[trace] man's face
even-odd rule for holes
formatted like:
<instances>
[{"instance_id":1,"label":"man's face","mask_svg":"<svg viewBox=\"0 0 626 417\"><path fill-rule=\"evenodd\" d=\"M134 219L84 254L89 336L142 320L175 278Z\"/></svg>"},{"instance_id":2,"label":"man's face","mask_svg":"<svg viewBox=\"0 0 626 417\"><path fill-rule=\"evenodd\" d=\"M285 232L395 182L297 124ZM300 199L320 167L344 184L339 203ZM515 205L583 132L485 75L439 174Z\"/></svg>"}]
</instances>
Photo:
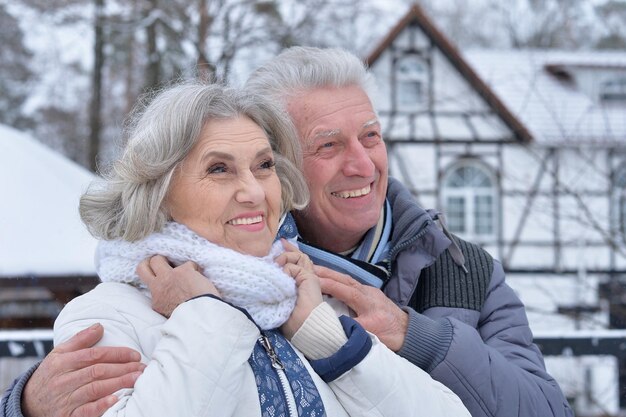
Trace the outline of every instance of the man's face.
<instances>
[{"instance_id":1,"label":"man's face","mask_svg":"<svg viewBox=\"0 0 626 417\"><path fill-rule=\"evenodd\" d=\"M388 169L386 149L381 134L380 124L366 93L358 86L336 88L319 88L302 92L288 101L288 110L298 131L303 151L303 169L311 194L311 201L308 207L296 215L300 232L304 238L329 250L344 251L354 247L368 230L377 223L386 196Z\"/></svg>"}]
</instances>

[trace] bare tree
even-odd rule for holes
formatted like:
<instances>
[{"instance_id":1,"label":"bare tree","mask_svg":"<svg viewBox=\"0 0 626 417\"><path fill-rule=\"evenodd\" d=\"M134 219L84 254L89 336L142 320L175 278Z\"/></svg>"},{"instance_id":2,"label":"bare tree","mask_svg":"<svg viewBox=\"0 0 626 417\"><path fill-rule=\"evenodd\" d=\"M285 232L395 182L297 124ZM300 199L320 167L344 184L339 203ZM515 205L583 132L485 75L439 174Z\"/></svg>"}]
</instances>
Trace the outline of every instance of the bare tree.
<instances>
[{"instance_id":1,"label":"bare tree","mask_svg":"<svg viewBox=\"0 0 626 417\"><path fill-rule=\"evenodd\" d=\"M29 85L33 80L35 76L29 65L33 54L24 46L23 33L16 18L7 12L4 6L0 4L0 42L3 46L0 50L0 122L20 128L26 128L30 121L22 112L22 106L29 96Z\"/></svg>"},{"instance_id":2,"label":"bare tree","mask_svg":"<svg viewBox=\"0 0 626 417\"><path fill-rule=\"evenodd\" d=\"M603 32L595 46L600 49L626 49L626 3L622 1L610 0L603 4L597 6L595 10L598 17L596 22L601 22Z\"/></svg>"},{"instance_id":3,"label":"bare tree","mask_svg":"<svg viewBox=\"0 0 626 417\"><path fill-rule=\"evenodd\" d=\"M104 41L103 37L104 15L105 4L104 0L95 0L94 7L95 16L94 19L94 63L92 73L92 95L90 109L89 122L90 136L89 134L88 159L91 170L95 172L97 169L97 161L101 138L101 118L102 96L102 76L104 64Z\"/></svg>"}]
</instances>

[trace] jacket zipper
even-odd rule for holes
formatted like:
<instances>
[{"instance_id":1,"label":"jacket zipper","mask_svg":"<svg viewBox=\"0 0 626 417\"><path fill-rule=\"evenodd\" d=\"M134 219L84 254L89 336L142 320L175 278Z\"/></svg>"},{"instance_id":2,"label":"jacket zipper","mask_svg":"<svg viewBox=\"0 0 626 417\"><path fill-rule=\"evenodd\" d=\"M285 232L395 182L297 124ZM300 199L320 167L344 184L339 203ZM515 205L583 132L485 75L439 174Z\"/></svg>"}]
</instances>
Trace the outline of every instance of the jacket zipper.
<instances>
[{"instance_id":1,"label":"jacket zipper","mask_svg":"<svg viewBox=\"0 0 626 417\"><path fill-rule=\"evenodd\" d=\"M259 339L258 339L261 345L266 351L271 361L272 366L275 370L279 378L286 401L288 412L290 417L298 417L294 394L293 393L289 386L288 380L284 371L285 368L272 346L268 337L262 333Z\"/></svg>"},{"instance_id":2,"label":"jacket zipper","mask_svg":"<svg viewBox=\"0 0 626 417\"><path fill-rule=\"evenodd\" d=\"M390 277L391 275L391 266L395 257L399 252L413 243L417 240L421 238L426 232L426 228L434 221L429 219L423 223L417 233L413 236L407 240L397 245L391 249L389 256L389 261L387 267L387 271Z\"/></svg>"}]
</instances>

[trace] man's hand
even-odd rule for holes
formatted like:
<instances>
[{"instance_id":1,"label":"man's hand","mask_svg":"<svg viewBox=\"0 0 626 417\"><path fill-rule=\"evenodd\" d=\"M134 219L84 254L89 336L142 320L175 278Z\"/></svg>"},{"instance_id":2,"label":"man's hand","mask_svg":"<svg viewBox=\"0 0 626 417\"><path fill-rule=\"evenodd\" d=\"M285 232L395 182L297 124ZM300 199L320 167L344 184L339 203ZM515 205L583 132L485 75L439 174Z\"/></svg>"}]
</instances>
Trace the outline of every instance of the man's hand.
<instances>
[{"instance_id":1,"label":"man's hand","mask_svg":"<svg viewBox=\"0 0 626 417\"><path fill-rule=\"evenodd\" d=\"M92 347L102 338L104 331L102 325L96 324L80 332L64 343L54 348L29 379L22 394L22 410L25 417L99 417L118 400L113 393L121 389L133 387L145 367L140 361L140 354L132 349L123 347Z\"/></svg>"},{"instance_id":2,"label":"man's hand","mask_svg":"<svg viewBox=\"0 0 626 417\"><path fill-rule=\"evenodd\" d=\"M321 266L314 266L315 271L320 280L322 292L343 302L356 313L355 320L361 324L366 330L376 335L392 351L397 352L403 345L408 325L408 314L398 307L395 303L388 299L382 291L374 287L363 285L349 276Z\"/></svg>"}]
</instances>

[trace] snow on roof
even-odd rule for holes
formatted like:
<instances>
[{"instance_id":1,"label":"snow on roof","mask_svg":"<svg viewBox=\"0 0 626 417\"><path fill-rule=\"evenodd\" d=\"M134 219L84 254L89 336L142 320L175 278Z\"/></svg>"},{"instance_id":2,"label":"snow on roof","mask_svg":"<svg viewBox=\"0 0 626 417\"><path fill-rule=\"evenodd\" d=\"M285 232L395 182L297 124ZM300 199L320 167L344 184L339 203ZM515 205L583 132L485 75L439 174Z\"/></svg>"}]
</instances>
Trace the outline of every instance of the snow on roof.
<instances>
[{"instance_id":1,"label":"snow on roof","mask_svg":"<svg viewBox=\"0 0 626 417\"><path fill-rule=\"evenodd\" d=\"M39 276L96 275L93 263L96 240L89 234L79 218L78 209L79 198L94 177L90 172L48 148L31 137L5 125L0 125L0 194L3 202L0 206L0 277Z\"/></svg>"},{"instance_id":2,"label":"snow on roof","mask_svg":"<svg viewBox=\"0 0 626 417\"><path fill-rule=\"evenodd\" d=\"M621 77L626 77L626 55L622 52L602 52L598 51L578 52L547 50L466 50L462 54L483 80L505 104L527 127L538 143L555 145L568 143L611 144L626 141L626 103L622 101L613 103L601 103L598 97L597 90L599 80L616 73ZM567 77L573 77L570 81L558 78L554 73L548 70L552 67L566 72Z\"/></svg>"}]
</instances>

